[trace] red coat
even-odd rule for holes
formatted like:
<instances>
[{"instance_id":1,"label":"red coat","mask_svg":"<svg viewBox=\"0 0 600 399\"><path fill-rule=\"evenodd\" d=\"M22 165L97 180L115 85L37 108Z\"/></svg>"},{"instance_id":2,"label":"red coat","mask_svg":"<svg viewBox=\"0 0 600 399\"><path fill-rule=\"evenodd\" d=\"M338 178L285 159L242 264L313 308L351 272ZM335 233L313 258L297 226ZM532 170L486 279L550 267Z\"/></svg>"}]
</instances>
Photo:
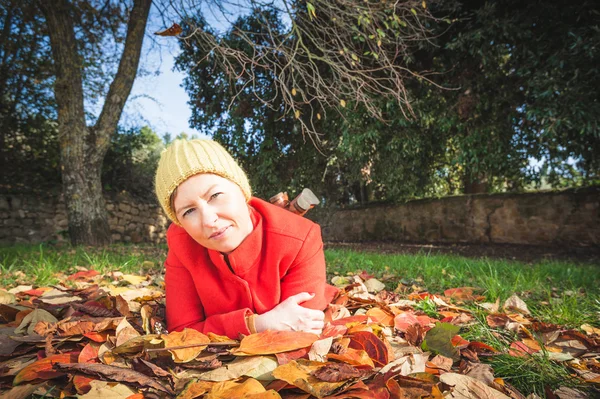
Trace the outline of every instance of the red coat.
<instances>
[{"instance_id":1,"label":"red coat","mask_svg":"<svg viewBox=\"0 0 600 399\"><path fill-rule=\"evenodd\" d=\"M320 227L309 220L257 198L253 198L249 201L254 229L250 234L228 257L231 270L226 262L224 255L219 252L202 247L187 234L184 229L174 224L169 227L167 234L169 250L165 265L167 327L169 331L179 331L185 328L193 328L205 333L211 332L235 339L239 338L239 333L250 334L244 318L253 313L261 314L270 310L290 296L303 292L316 293L315 298L301 305L309 308L323 310L333 298L338 289L326 284L325 263Z\"/></svg>"}]
</instances>

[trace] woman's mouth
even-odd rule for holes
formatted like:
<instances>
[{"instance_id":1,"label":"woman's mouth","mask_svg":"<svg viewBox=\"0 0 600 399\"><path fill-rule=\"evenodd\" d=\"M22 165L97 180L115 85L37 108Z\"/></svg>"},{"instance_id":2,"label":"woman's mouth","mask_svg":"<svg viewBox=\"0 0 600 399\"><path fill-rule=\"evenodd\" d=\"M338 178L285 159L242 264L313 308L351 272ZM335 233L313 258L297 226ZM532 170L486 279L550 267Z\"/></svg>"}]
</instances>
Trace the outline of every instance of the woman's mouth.
<instances>
[{"instance_id":1,"label":"woman's mouth","mask_svg":"<svg viewBox=\"0 0 600 399\"><path fill-rule=\"evenodd\" d=\"M220 229L209 236L209 239L218 239L224 236L227 231L231 226L227 226L221 229Z\"/></svg>"}]
</instances>

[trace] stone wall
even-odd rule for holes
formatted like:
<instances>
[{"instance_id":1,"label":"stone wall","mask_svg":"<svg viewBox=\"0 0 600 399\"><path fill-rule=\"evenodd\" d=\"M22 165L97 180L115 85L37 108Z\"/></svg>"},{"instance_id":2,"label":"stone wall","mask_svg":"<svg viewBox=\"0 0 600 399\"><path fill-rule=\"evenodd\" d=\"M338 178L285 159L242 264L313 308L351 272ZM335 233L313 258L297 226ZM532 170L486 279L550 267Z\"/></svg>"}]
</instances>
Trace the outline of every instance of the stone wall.
<instances>
[{"instance_id":1,"label":"stone wall","mask_svg":"<svg viewBox=\"0 0 600 399\"><path fill-rule=\"evenodd\" d=\"M318 222L322 227L324 239L331 241L364 241L498 243L523 244L529 245L600 246L600 187L559 191L517 194L469 195L410 201L402 204L374 206L330 211L321 209L311 211L310 218Z\"/></svg>"},{"instance_id":2,"label":"stone wall","mask_svg":"<svg viewBox=\"0 0 600 399\"><path fill-rule=\"evenodd\" d=\"M330 241L372 241L474 243L504 243L534 245L600 246L600 187L583 189L539 193L482 195L469 195L432 199L410 201L403 204L374 206L346 209L329 209L317 208L307 215L321 225L324 239ZM36 243L46 241L67 239L67 219L64 201L60 198L43 198L2 195L0 199L0 243ZM106 197L113 242L163 242L168 224L166 218L158 205L138 202L126 195L118 195L113 198Z\"/></svg>"},{"instance_id":3,"label":"stone wall","mask_svg":"<svg viewBox=\"0 0 600 399\"><path fill-rule=\"evenodd\" d=\"M41 198L34 196L0 195L0 243L4 244L25 243L36 243L48 241L59 241L68 240L68 227L66 207L62 196ZM131 242L135 243L146 242L160 243L165 241L166 229L168 225L167 219L159 205L155 203L144 203L136 200L127 195L119 194L113 198L105 196L113 242Z\"/></svg>"}]
</instances>

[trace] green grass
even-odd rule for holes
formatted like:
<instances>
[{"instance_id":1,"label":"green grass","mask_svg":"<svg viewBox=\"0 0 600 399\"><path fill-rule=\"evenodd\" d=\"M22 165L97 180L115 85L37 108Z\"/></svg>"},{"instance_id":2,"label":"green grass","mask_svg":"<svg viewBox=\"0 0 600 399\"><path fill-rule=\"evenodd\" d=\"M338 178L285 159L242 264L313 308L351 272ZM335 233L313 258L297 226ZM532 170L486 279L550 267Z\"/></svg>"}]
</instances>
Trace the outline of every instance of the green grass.
<instances>
[{"instance_id":1,"label":"green grass","mask_svg":"<svg viewBox=\"0 0 600 399\"><path fill-rule=\"evenodd\" d=\"M161 270L167 251L166 246L134 245L114 245L109 248L73 247L69 245L54 245L42 244L37 246L27 245L20 245L8 247L0 247L0 286L5 287L12 286L25 281L40 286L59 283L56 273L71 274L77 272L76 267L92 268L100 272L115 271L137 274L155 273Z\"/></svg>"},{"instance_id":2,"label":"green grass","mask_svg":"<svg viewBox=\"0 0 600 399\"><path fill-rule=\"evenodd\" d=\"M572 328L580 328L584 322L600 328L600 275L597 265L550 261L527 264L511 261L466 258L457 256L419 254L415 255L395 255L332 249L325 252L329 279L335 275L343 275L366 271L385 283L388 290L393 291L400 287L410 291L415 288L432 293L442 293L446 289L469 286L477 288L477 293L485 296L487 301L492 302L499 298L501 304L514 293L520 296L527 304L533 316L539 320ZM75 248L68 246L39 245L0 247L0 286L5 288L26 282L41 286L58 283L57 273L71 274L77 271L76 266L96 269L101 272L114 271L139 274L160 273L167 251L166 246L138 245L116 245L107 249ZM564 365L551 360L544 354L520 358L507 355L509 345L518 338L514 332L489 328L484 310L472 303L461 304L472 311L477 322L460 332L465 339L484 342L506 354L482 359L492 365L496 376L502 378L526 395L535 393L544 398L544 387L555 389L561 386L569 386L586 389L579 381L569 378L570 372ZM435 304L422 300L416 307L433 317L437 314Z\"/></svg>"}]
</instances>

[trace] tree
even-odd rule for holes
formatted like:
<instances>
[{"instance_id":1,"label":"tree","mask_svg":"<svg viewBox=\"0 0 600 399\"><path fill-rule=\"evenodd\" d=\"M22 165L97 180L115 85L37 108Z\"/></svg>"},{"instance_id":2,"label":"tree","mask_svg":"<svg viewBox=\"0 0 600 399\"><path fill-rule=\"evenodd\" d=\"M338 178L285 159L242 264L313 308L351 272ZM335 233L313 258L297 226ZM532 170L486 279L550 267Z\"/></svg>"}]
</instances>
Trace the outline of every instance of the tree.
<instances>
[{"instance_id":1,"label":"tree","mask_svg":"<svg viewBox=\"0 0 600 399\"><path fill-rule=\"evenodd\" d=\"M110 139L116 130L124 104L131 90L137 71L146 24L152 0L134 0L130 10L120 3L106 3L82 2L77 4L64 0L49 2L41 0L38 4L47 22L56 74L54 90L58 111L58 128L61 153L61 164L63 187L69 219L69 233L73 244L103 245L111 242L105 203L102 193L101 174L102 161L110 144ZM116 29L114 16L128 14L127 32L119 65L108 91L99 118L92 126L88 126L84 106L84 77L86 60L81 54L89 42L94 49L94 39L87 35L101 32L76 32L75 22L78 18L108 22ZM92 39L84 43L82 37Z\"/></svg>"},{"instance_id":2,"label":"tree","mask_svg":"<svg viewBox=\"0 0 600 399\"><path fill-rule=\"evenodd\" d=\"M3 190L22 191L32 187L43 186L47 182L60 185L60 176L57 133L54 121L56 114L54 100L51 95L52 79L53 75L50 49L45 40L46 32L45 22L36 9L33 3L13 0L0 2L0 102L0 154L1 186Z\"/></svg>"}]
</instances>

